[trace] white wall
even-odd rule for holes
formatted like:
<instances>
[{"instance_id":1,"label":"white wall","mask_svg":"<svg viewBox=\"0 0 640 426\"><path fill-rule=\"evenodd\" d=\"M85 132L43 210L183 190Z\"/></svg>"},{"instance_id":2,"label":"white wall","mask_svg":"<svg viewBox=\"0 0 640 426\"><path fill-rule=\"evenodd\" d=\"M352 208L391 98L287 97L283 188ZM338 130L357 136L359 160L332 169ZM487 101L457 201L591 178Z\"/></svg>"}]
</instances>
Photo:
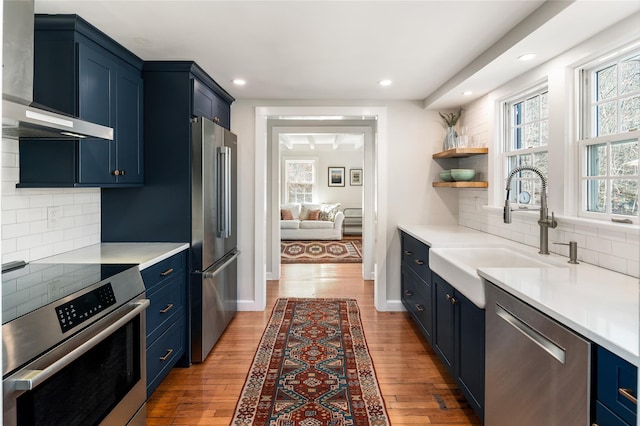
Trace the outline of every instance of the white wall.
<instances>
[{"instance_id":1,"label":"white wall","mask_svg":"<svg viewBox=\"0 0 640 426\"><path fill-rule=\"evenodd\" d=\"M239 261L239 291L240 307L250 305L259 290L253 287L257 269L265 267L254 258L254 246L264 246L265 241L254 241L255 230L253 224L255 207L255 163L267 161L265 157L256 157L255 136L255 108L259 106L382 106L387 108L387 136L388 142L387 155L380 160L385 162L387 189L387 209L386 246L377 248L386 252L384 268L387 282L386 297L391 309L400 308L400 242L397 224L436 224L451 225L457 222L458 199L455 190L443 188L435 190L430 184L442 168L431 159L432 154L441 150L445 131L436 112L424 111L420 101L370 101L334 102L238 100L232 106L232 131L238 135L239 145L239 210L240 214L239 247L243 254ZM266 206L259 206L258 211L263 211L266 218Z\"/></svg>"},{"instance_id":2,"label":"white wall","mask_svg":"<svg viewBox=\"0 0 640 426\"><path fill-rule=\"evenodd\" d=\"M578 189L576 162L566 162L565 159L577 156L575 122L575 94L574 69L577 65L593 59L624 43L632 41L630 35L640 36L636 19L630 19L608 30L499 88L477 101L465 106L461 125L467 125L471 136L487 142L489 149L489 155L460 160L460 166L476 169L489 180L489 189L468 189L459 191L459 224L536 247L539 243L538 213L514 213L512 224L503 224L501 207L505 196L504 179L501 169L499 132L496 117L500 100L524 90L538 82L547 80L549 89L550 123L549 210L555 212L559 227L549 230L550 251L568 256L568 247L551 243L558 242L578 241L578 260L637 277L640 269L640 228L636 225L624 225L601 221L576 218L576 196Z\"/></svg>"},{"instance_id":3,"label":"white wall","mask_svg":"<svg viewBox=\"0 0 640 426\"><path fill-rule=\"evenodd\" d=\"M349 178L349 169L363 169L364 155L364 151L322 151L316 150L312 151L290 150L281 150L281 159L284 160L288 158L310 158L312 157L317 159L317 179L318 184L317 193L317 202L326 203L341 203L341 209L347 207L362 207L363 186L351 186ZM328 167L345 167L345 186L341 187L328 187ZM284 175L281 178L281 184L284 184ZM284 170L284 161L281 165L281 170ZM280 197L284 201L284 192Z\"/></svg>"},{"instance_id":4,"label":"white wall","mask_svg":"<svg viewBox=\"0 0 640 426\"><path fill-rule=\"evenodd\" d=\"M76 249L100 242L100 190L96 188L15 188L19 178L19 164L18 141L10 139L2 139L2 170L1 175L2 193L2 263L17 260L30 261ZM54 228L47 228L47 211L48 207L59 207L61 214L58 221L58 226Z\"/></svg>"}]
</instances>

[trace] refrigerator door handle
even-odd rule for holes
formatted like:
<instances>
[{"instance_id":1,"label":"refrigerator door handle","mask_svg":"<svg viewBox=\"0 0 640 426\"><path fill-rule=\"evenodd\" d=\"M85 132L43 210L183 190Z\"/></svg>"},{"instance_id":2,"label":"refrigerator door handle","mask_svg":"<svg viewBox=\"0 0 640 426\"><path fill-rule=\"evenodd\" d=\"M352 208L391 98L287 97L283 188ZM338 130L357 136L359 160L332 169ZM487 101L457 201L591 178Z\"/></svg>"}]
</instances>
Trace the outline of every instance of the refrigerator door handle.
<instances>
[{"instance_id":1,"label":"refrigerator door handle","mask_svg":"<svg viewBox=\"0 0 640 426\"><path fill-rule=\"evenodd\" d=\"M218 216L217 236L220 238L229 238L231 235L231 154L231 148L226 146L218 147L218 169L219 173L218 180Z\"/></svg>"},{"instance_id":2,"label":"refrigerator door handle","mask_svg":"<svg viewBox=\"0 0 640 426\"><path fill-rule=\"evenodd\" d=\"M227 266L237 259L240 254L239 250L234 253L234 255L229 258L221 265L214 265L214 267L210 268L202 272L201 271L202 277L206 279L213 278L219 273ZM210 270L213 268L213 271Z\"/></svg>"}]
</instances>

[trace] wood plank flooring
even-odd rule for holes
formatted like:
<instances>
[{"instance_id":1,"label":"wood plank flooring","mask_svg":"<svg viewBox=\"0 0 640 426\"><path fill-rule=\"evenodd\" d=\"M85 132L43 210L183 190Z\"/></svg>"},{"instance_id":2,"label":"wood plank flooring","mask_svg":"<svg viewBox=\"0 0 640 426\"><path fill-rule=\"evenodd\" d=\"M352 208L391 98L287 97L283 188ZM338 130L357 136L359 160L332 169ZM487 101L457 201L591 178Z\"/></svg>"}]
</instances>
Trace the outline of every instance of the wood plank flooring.
<instances>
[{"instance_id":1,"label":"wood plank flooring","mask_svg":"<svg viewBox=\"0 0 640 426\"><path fill-rule=\"evenodd\" d=\"M258 344L270 316L273 305L278 297L316 297L353 298L357 299L368 345L375 367L377 376L391 422L393 426L416 425L475 425L481 423L467 403L454 381L447 373L406 312L377 312L373 304L373 282L361 279L361 264L282 264L282 278L278 281L269 281L267 285L267 309L262 312L239 312L229 326L204 363L185 368L174 368L149 399L147 406L147 425L229 425L241 390Z\"/></svg>"}]
</instances>

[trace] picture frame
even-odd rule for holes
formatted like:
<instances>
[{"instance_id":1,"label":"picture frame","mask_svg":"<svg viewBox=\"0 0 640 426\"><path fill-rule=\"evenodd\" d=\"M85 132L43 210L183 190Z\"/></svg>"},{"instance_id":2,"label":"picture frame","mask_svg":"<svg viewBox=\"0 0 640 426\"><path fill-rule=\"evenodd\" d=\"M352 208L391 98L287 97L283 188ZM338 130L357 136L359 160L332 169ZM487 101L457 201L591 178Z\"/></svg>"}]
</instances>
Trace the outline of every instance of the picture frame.
<instances>
[{"instance_id":1,"label":"picture frame","mask_svg":"<svg viewBox=\"0 0 640 426\"><path fill-rule=\"evenodd\" d=\"M328 187L345 187L345 167L328 167Z\"/></svg>"},{"instance_id":2,"label":"picture frame","mask_svg":"<svg viewBox=\"0 0 640 426\"><path fill-rule=\"evenodd\" d=\"M362 186L363 184L362 177L363 177L362 173L362 169L350 169L350 185L353 186Z\"/></svg>"}]
</instances>

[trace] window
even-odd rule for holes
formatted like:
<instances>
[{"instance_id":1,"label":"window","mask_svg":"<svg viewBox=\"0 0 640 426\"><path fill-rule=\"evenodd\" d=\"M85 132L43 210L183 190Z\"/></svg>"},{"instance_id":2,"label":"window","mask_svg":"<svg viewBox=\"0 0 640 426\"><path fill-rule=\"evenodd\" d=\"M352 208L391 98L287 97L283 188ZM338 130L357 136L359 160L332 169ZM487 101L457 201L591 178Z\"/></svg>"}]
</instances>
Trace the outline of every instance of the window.
<instances>
[{"instance_id":1,"label":"window","mask_svg":"<svg viewBox=\"0 0 640 426\"><path fill-rule=\"evenodd\" d=\"M536 88L510 101L504 103L504 137L503 162L505 172L503 176L508 176L517 166L530 166L538 168L544 176L548 177L548 147L549 131L548 92L546 86ZM522 171L513 176L510 191L510 201L516 204L525 205L539 205L542 185L540 178L532 171Z\"/></svg>"},{"instance_id":2,"label":"window","mask_svg":"<svg viewBox=\"0 0 640 426\"><path fill-rule=\"evenodd\" d=\"M289 203L296 202L313 202L316 188L316 160L312 159L285 159L285 202Z\"/></svg>"},{"instance_id":3,"label":"window","mask_svg":"<svg viewBox=\"0 0 640 426\"><path fill-rule=\"evenodd\" d=\"M581 70L582 80L582 139L579 143L581 156L580 173L581 215L606 220L628 220L638 224L639 173L638 168L638 142L640 123L640 51L633 52L619 55L606 61L600 60L596 65Z\"/></svg>"}]
</instances>

